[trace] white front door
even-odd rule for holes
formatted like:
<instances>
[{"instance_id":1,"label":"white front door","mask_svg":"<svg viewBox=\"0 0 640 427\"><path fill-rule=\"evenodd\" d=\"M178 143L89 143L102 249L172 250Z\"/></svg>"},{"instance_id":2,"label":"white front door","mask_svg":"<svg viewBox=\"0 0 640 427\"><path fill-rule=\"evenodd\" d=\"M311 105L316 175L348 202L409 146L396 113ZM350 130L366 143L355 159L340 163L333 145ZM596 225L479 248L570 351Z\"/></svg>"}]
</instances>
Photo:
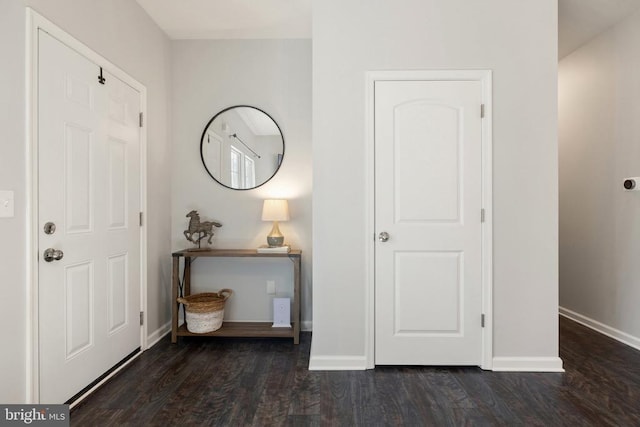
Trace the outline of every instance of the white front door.
<instances>
[{"instance_id":1,"label":"white front door","mask_svg":"<svg viewBox=\"0 0 640 427\"><path fill-rule=\"evenodd\" d=\"M375 250L375 363L379 365L480 365L482 357L481 311L482 307L482 238L481 230L482 186L482 140L481 121L482 87L480 81L376 81L374 109L375 155L375 226L377 240Z\"/></svg>"},{"instance_id":2,"label":"white front door","mask_svg":"<svg viewBox=\"0 0 640 427\"><path fill-rule=\"evenodd\" d=\"M140 130L138 120L140 109L140 93L103 70L104 84L99 83L100 67L44 32L40 30L38 61L38 131L39 345L40 403L61 403L68 400L140 346L140 232L138 216L140 209ZM44 259L47 248L62 252L53 252L53 260Z\"/></svg>"}]
</instances>

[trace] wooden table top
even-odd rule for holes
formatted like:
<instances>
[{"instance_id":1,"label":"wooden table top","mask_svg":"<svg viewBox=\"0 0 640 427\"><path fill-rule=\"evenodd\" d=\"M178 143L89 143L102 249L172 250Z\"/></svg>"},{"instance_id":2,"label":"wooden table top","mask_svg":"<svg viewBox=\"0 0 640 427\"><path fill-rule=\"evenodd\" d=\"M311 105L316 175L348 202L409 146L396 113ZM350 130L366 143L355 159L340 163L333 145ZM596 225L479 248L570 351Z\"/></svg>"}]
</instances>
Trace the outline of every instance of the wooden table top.
<instances>
[{"instance_id":1,"label":"wooden table top","mask_svg":"<svg viewBox=\"0 0 640 427\"><path fill-rule=\"evenodd\" d=\"M203 257L301 257L302 250L292 249L287 253L260 253L255 249L216 249L200 250L186 249L171 253L173 257L186 257L190 258Z\"/></svg>"}]
</instances>

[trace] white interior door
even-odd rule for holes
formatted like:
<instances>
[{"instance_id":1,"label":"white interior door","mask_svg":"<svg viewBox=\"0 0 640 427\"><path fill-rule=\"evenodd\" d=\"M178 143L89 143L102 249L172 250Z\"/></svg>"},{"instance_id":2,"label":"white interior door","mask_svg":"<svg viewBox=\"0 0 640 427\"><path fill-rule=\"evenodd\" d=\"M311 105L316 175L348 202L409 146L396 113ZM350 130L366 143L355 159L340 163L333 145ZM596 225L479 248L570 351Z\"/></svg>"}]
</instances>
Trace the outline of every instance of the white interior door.
<instances>
[{"instance_id":1,"label":"white interior door","mask_svg":"<svg viewBox=\"0 0 640 427\"><path fill-rule=\"evenodd\" d=\"M375 224L377 233L388 233L388 240L378 238L375 250L375 364L434 365L480 365L482 356L481 312L482 308L482 255L481 212L482 205L481 118L482 88L480 81L375 81Z\"/></svg>"},{"instance_id":2,"label":"white interior door","mask_svg":"<svg viewBox=\"0 0 640 427\"><path fill-rule=\"evenodd\" d=\"M101 68L41 30L39 34L38 109L39 328L39 346L40 402L45 403L64 403L140 346L140 232L138 216L140 209L140 93L108 73L103 72L104 84L98 83ZM45 261L45 251L49 248L63 252L54 253L55 260ZM47 223L55 224L55 231L44 229Z\"/></svg>"}]
</instances>

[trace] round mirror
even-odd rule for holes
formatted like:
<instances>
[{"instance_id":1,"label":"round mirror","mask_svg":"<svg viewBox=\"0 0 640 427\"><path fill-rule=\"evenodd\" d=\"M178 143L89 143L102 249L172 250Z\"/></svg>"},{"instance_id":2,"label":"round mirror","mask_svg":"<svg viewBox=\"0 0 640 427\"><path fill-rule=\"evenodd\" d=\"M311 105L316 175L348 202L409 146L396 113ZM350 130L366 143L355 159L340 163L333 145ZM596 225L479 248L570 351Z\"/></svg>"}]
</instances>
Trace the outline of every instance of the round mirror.
<instances>
[{"instance_id":1,"label":"round mirror","mask_svg":"<svg viewBox=\"0 0 640 427\"><path fill-rule=\"evenodd\" d=\"M268 114L257 108L249 106L232 106L218 113L210 120L203 131L200 150L203 163L210 176L223 186L238 190L246 190L258 187L270 180L277 172L282 162L284 154L284 138L278 125Z\"/></svg>"}]
</instances>

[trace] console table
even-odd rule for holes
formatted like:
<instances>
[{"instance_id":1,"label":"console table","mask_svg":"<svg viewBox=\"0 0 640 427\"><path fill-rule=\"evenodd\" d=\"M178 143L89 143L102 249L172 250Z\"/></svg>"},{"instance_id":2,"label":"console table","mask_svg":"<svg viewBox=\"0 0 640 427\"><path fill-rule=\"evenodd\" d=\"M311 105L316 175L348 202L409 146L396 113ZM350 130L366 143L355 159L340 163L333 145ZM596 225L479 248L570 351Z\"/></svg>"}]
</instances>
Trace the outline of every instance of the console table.
<instances>
[{"instance_id":1,"label":"console table","mask_svg":"<svg viewBox=\"0 0 640 427\"><path fill-rule=\"evenodd\" d=\"M300 290L301 250L292 250L288 253L259 253L254 249L241 250L231 249L213 249L204 251L182 250L173 253L172 294L173 301L172 308L172 333L171 342L176 344L178 336L210 336L233 337L270 337L293 338L295 344L299 344L300 324ZM230 322L224 321L221 328L213 332L198 334L187 331L186 324L178 325L179 309L180 303L176 302L181 289L184 297L190 295L191 285L191 264L197 258L211 258L214 257L255 258L288 258L293 262L294 274L293 318L291 328L272 328L272 322ZM180 259L184 259L184 267L182 284L180 278Z\"/></svg>"}]
</instances>

